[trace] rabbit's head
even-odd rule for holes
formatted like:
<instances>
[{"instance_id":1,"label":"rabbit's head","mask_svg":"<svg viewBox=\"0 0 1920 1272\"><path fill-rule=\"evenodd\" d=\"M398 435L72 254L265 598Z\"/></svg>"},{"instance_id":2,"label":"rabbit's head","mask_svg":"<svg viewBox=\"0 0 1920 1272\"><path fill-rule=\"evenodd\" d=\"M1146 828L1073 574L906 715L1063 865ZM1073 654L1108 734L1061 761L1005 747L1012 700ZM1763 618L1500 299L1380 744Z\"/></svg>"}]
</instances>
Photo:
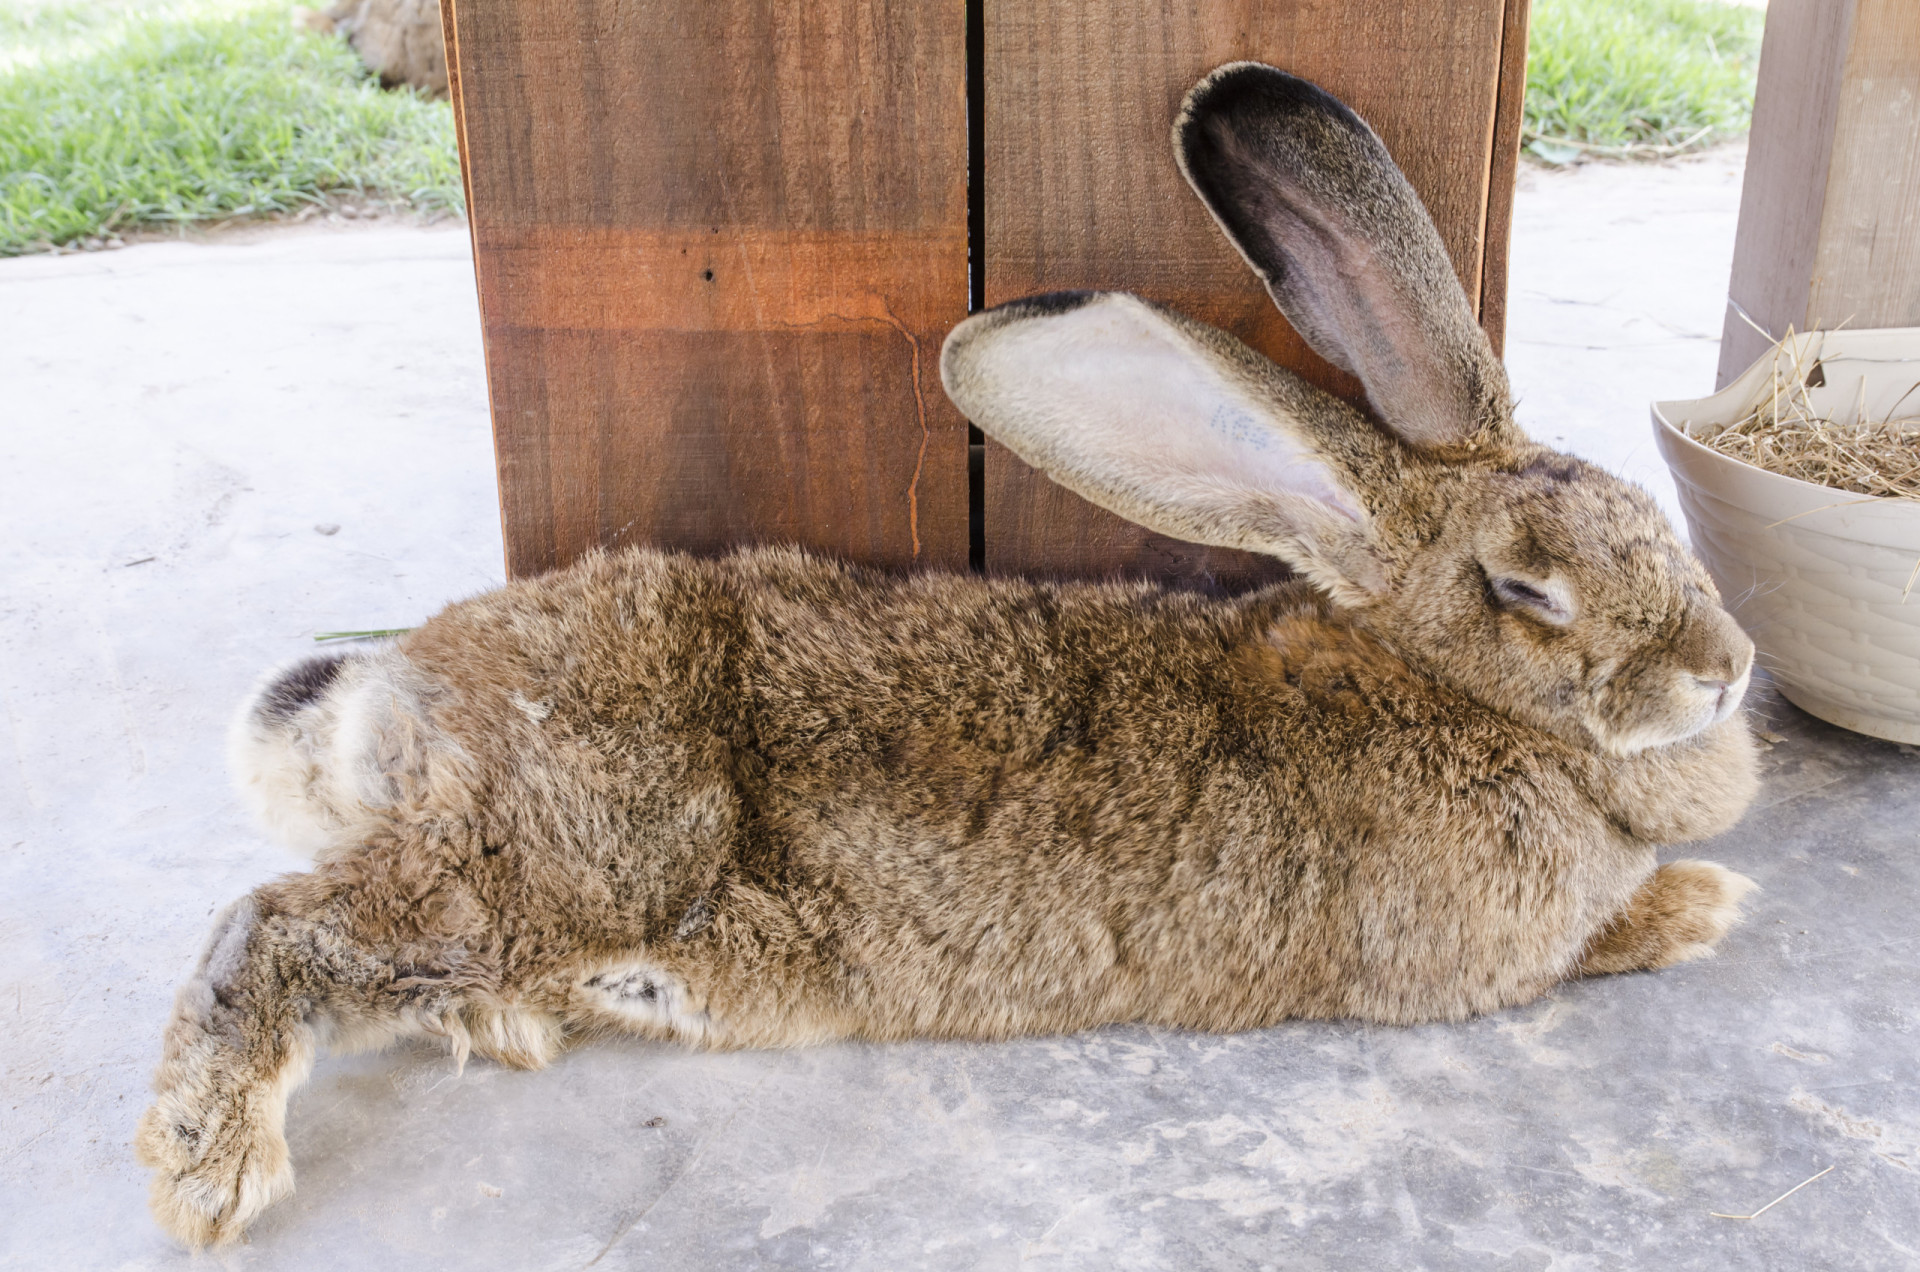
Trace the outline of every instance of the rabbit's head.
<instances>
[{"instance_id":1,"label":"rabbit's head","mask_svg":"<svg viewBox=\"0 0 1920 1272\"><path fill-rule=\"evenodd\" d=\"M1491 706L1606 754L1625 755L1678 741L1733 713L1746 688L1754 647L1723 608L1713 583L1645 492L1584 462L1533 443L1514 425L1506 376L1474 316L1425 209L1368 125L1326 92L1271 67L1241 62L1215 71L1190 93L1173 132L1181 169L1292 324L1319 354L1363 383L1371 417L1306 384L1224 333L1123 293L1063 293L1021 300L972 317L948 336L941 371L949 395L971 420L1056 481L1130 520L1184 540L1275 555L1319 586L1347 615L1432 674Z\"/></svg>"}]
</instances>

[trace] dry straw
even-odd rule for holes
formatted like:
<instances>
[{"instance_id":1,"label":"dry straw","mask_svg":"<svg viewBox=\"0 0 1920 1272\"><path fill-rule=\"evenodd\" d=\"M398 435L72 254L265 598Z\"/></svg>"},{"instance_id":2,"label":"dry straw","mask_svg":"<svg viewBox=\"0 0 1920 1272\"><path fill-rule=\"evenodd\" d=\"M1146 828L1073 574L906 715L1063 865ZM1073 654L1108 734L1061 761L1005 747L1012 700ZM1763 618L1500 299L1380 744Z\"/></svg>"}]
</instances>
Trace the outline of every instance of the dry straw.
<instances>
[{"instance_id":1,"label":"dry straw","mask_svg":"<svg viewBox=\"0 0 1920 1272\"><path fill-rule=\"evenodd\" d=\"M1751 1220L1759 1218L1765 1212L1827 1174L1836 1168L1836 1163L1815 1174L1751 1213L1747 1214L1734 1214L1709 1211L1710 1217L1739 1220Z\"/></svg>"},{"instance_id":2,"label":"dry straw","mask_svg":"<svg viewBox=\"0 0 1920 1272\"><path fill-rule=\"evenodd\" d=\"M1815 408L1810 390L1825 386L1825 371L1817 355L1791 349L1793 332L1775 348L1770 391L1743 418L1714 432L1692 434L1702 443L1722 453L1771 472L1870 497L1920 500L1920 381L1916 384L1878 421L1865 409L1864 390L1848 422ZM1916 413L1899 414L1911 398Z\"/></svg>"}]
</instances>

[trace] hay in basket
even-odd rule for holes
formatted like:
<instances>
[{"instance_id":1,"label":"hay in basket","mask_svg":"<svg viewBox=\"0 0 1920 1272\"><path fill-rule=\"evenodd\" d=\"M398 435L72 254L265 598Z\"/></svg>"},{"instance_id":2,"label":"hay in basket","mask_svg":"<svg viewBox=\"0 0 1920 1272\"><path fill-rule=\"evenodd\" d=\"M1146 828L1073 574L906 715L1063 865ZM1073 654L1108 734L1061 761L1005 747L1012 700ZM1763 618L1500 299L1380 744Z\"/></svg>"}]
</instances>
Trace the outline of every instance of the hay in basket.
<instances>
[{"instance_id":1,"label":"hay in basket","mask_svg":"<svg viewBox=\"0 0 1920 1272\"><path fill-rule=\"evenodd\" d=\"M1788 332L1788 338L1774 348L1771 389L1745 416L1713 432L1693 432L1695 439L1722 453L1768 471L1859 495L1920 500L1920 382L1916 382L1888 413L1876 420L1865 406L1864 391L1848 419L1815 409L1809 390L1825 386L1822 363Z\"/></svg>"}]
</instances>

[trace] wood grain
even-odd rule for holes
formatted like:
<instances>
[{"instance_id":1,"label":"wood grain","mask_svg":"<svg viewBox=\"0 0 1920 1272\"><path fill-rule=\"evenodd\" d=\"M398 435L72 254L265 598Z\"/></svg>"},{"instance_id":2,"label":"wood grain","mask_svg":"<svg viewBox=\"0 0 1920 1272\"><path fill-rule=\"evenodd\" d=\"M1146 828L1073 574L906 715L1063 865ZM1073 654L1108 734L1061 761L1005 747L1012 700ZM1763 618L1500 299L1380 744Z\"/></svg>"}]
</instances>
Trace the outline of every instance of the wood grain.
<instances>
[{"instance_id":1,"label":"wood grain","mask_svg":"<svg viewBox=\"0 0 1920 1272\"><path fill-rule=\"evenodd\" d=\"M560 565L594 546L648 542L709 552L742 542L797 541L849 559L889 565L967 562L966 427L937 388L938 342L967 309L964 10L937 0L813 0L802 6L751 0L445 0L474 236L510 574L525 575Z\"/></svg>"},{"instance_id":2,"label":"wood grain","mask_svg":"<svg viewBox=\"0 0 1920 1272\"><path fill-rule=\"evenodd\" d=\"M1826 196L1827 170L1838 112L1840 79L1852 22L1853 0L1772 0L1766 22L1733 263L1717 378L1720 388L1751 364L1771 343L1740 315L1742 309L1756 322L1783 332L1788 323L1804 330L1808 295Z\"/></svg>"},{"instance_id":3,"label":"wood grain","mask_svg":"<svg viewBox=\"0 0 1920 1272\"><path fill-rule=\"evenodd\" d=\"M1503 353L1508 301L1508 270L1513 208L1522 135L1531 0L1505 0L1494 124L1487 196L1487 212L1482 238L1482 265L1479 297L1480 319L1496 354Z\"/></svg>"},{"instance_id":4,"label":"wood grain","mask_svg":"<svg viewBox=\"0 0 1920 1272\"><path fill-rule=\"evenodd\" d=\"M1775 334L1844 325L1855 328L1920 325L1920 8L1910 0L1773 0L1768 13L1718 376L1722 388L1766 351L1771 341L1755 325Z\"/></svg>"},{"instance_id":5,"label":"wood grain","mask_svg":"<svg viewBox=\"0 0 1920 1272\"><path fill-rule=\"evenodd\" d=\"M1504 249L1486 251L1490 204L1511 197L1490 192L1496 172L1509 184L1513 159L1496 144L1497 122L1511 133L1518 125L1516 97L1501 111L1501 72L1522 64L1504 43L1516 29L1524 38L1525 0L1125 0L1032 0L985 10L985 292L988 305L1062 287L1132 290L1223 328L1322 386L1356 398L1359 386L1308 353L1184 184L1172 158L1168 132L1181 97L1207 71L1230 60L1255 59L1298 73L1338 95L1372 123L1429 207L1470 297L1504 289ZM1054 485L990 442L985 471L986 560L992 571L1069 576L1139 575L1235 590L1284 573L1272 560L1152 536Z\"/></svg>"},{"instance_id":6,"label":"wood grain","mask_svg":"<svg viewBox=\"0 0 1920 1272\"><path fill-rule=\"evenodd\" d=\"M1853 34L1842 75L1826 206L1809 303L1809 326L1849 325L1857 328L1920 325L1920 5L1911 0L1856 0Z\"/></svg>"}]
</instances>

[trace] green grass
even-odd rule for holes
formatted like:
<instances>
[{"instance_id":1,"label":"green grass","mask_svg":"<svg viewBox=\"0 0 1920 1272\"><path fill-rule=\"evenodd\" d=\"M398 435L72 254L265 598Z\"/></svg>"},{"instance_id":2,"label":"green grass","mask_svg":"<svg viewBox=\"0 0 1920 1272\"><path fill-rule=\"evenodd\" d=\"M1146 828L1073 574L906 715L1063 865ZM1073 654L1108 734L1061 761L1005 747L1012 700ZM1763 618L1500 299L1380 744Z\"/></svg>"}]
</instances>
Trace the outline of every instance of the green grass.
<instances>
[{"instance_id":1,"label":"green grass","mask_svg":"<svg viewBox=\"0 0 1920 1272\"><path fill-rule=\"evenodd\" d=\"M294 30L287 6L118 10L96 6L58 5L34 9L0 8L0 255L16 254L139 226L179 225L293 211L335 195L378 199L430 212L458 212L463 200L450 108L407 92L381 91L342 40Z\"/></svg>"},{"instance_id":2,"label":"green grass","mask_svg":"<svg viewBox=\"0 0 1920 1272\"><path fill-rule=\"evenodd\" d=\"M1548 158L1558 157L1553 141L1573 141L1599 148L1669 152L1673 148L1708 144L1745 131L1750 120L1764 14L1760 10L1707 0L1533 0L1524 127L1532 149Z\"/></svg>"},{"instance_id":3,"label":"green grass","mask_svg":"<svg viewBox=\"0 0 1920 1272\"><path fill-rule=\"evenodd\" d=\"M141 8L142 0L20 6L23 0L0 0L0 255L11 255L143 226L178 225L288 212L336 196L377 199L430 212L457 212L462 200L450 109L408 93L381 91L342 41L294 30L288 8L253 0L202 0L197 7ZM1762 22L1759 11L1709 0L1534 0L1524 124L1530 149L1551 160L1579 153L1558 142L1652 154L1736 135L1748 126Z\"/></svg>"}]
</instances>

